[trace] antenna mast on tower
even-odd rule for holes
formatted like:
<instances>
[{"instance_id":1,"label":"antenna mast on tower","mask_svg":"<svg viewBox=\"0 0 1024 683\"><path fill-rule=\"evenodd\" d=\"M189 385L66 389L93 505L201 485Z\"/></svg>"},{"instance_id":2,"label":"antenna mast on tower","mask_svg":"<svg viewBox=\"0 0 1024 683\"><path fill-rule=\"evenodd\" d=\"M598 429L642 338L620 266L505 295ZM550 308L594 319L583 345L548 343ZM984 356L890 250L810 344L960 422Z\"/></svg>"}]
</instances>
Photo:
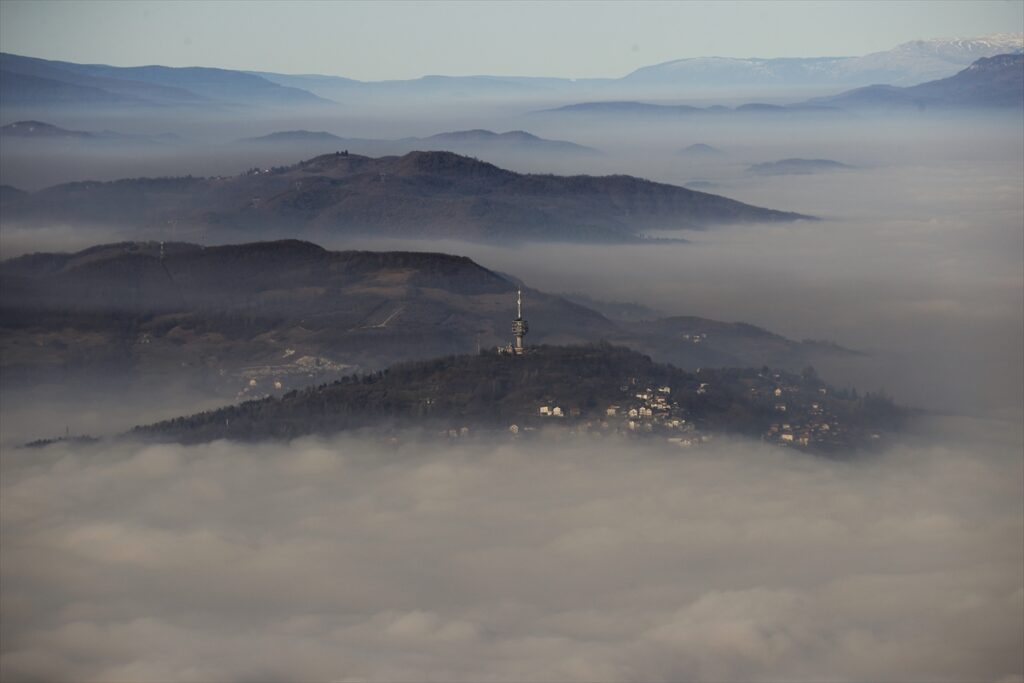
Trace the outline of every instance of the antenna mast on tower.
<instances>
[{"instance_id":1,"label":"antenna mast on tower","mask_svg":"<svg viewBox=\"0 0 1024 683\"><path fill-rule=\"evenodd\" d=\"M517 292L517 316L512 325L512 330L514 337L513 353L516 355L522 355L525 350L523 343L523 336L528 333L529 329L527 321L523 319L522 312L522 293L520 288Z\"/></svg>"}]
</instances>

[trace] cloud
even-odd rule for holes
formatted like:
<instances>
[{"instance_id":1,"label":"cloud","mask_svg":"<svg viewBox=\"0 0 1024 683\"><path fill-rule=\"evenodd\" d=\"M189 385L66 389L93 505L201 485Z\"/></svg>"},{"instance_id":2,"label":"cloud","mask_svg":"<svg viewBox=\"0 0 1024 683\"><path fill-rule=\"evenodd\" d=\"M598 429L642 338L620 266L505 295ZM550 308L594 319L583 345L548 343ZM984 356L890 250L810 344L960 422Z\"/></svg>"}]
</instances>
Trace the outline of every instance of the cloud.
<instances>
[{"instance_id":1,"label":"cloud","mask_svg":"<svg viewBox=\"0 0 1024 683\"><path fill-rule=\"evenodd\" d=\"M689 244L611 245L528 245L512 248L445 242L433 248L465 254L489 267L521 277L529 286L553 292L584 291L593 298L637 302L674 315L694 315L720 320L750 322L794 339L828 339L872 355L863 358L815 362L820 374L831 382L870 391L884 389L900 401L929 409L1020 418L1024 410L1024 275L1022 264L1024 208L1024 147L1018 123L1013 130L997 125L986 131L966 122L940 130L936 122L923 123L919 132L888 122L875 130L878 140L863 139L855 126L796 132L759 150L743 136L764 136L764 128L753 128L731 144L738 157L826 156L863 165L858 170L836 174L750 178L734 166L695 168L676 160L656 178L681 185L697 173L721 183L714 191L758 205L797 210L826 218L822 222L729 227L683 233ZM359 245L380 248L421 248L410 242L363 240ZM658 165L658 156L639 163L635 172L650 176ZM966 159L958 144L973 151ZM887 140L893 150L879 149Z\"/></svg>"},{"instance_id":2,"label":"cloud","mask_svg":"<svg viewBox=\"0 0 1024 683\"><path fill-rule=\"evenodd\" d=\"M735 440L688 452L635 442L600 441L387 445L347 438L253 445L219 442L198 447L125 445L4 452L1 486L3 642L0 669L3 680L171 681L668 680L1011 680L1022 675L1023 608L1020 431L986 440L992 425L961 422L946 426L962 436L939 445L901 445L880 456L854 462L827 461Z\"/></svg>"},{"instance_id":3,"label":"cloud","mask_svg":"<svg viewBox=\"0 0 1024 683\"><path fill-rule=\"evenodd\" d=\"M1024 617L1021 411L1024 407L1021 135L1019 121L862 120L836 124L661 123L643 127L525 122L514 112L459 111L459 122L416 109L414 122L396 115L345 118L347 134L369 137L423 135L460 128L520 129L600 147L609 155L592 161L545 159L527 170L634 174L680 185L700 177L715 182L714 191L751 203L821 215L823 223L725 228L692 235L688 245L491 247L482 245L337 239L326 247L427 248L465 254L547 291L578 291L682 314L752 322L792 337L830 338L873 355L819 370L829 381L891 391L898 400L937 409L1007 416L1006 422L950 419L930 423L879 457L851 463L819 460L736 440L691 453L631 442L387 445L345 438L256 445L217 443L195 447L107 444L90 448L4 449L0 464L0 678L6 681L678 681L1023 681ZM5 443L58 433L108 432L210 406L169 389L142 396L96 385L84 395L56 385L2 397ZM67 178L126 176L124 158L80 159L81 166L7 157L12 183L32 188ZM101 229L28 228L4 224L0 258L38 249L71 249L126 235ZM136 160L132 174L224 173L294 159L241 159L213 148L200 154ZM742 170L750 163L795 156L832 158L861 167L844 174L752 179ZM684 161L673 152L695 141L721 146L729 154L722 162ZM339 121L249 121L252 135L293 128L329 129ZM180 131L200 140L220 138L231 121L182 121ZM104 123L67 121L67 126L98 130Z\"/></svg>"}]
</instances>

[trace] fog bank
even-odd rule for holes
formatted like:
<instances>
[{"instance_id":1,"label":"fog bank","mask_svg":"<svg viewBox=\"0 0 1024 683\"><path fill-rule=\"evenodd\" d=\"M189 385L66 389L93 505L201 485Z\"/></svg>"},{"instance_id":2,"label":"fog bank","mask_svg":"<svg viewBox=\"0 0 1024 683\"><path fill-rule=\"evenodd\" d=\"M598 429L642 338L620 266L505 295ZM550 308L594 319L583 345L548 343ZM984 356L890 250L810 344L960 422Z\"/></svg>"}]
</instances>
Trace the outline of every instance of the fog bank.
<instances>
[{"instance_id":1,"label":"fog bank","mask_svg":"<svg viewBox=\"0 0 1024 683\"><path fill-rule=\"evenodd\" d=\"M549 291L584 292L595 298L640 303L671 314L750 322L792 338L828 339L872 355L818 368L829 381L852 384L863 390L884 389L903 402L936 410L990 414L1021 420L1024 415L1024 202L1024 158L1013 160L952 160L936 165L905 164L807 176L749 177L741 173L724 174L713 191L756 204L804 211L824 218L819 222L730 227L681 232L691 243L617 246L555 244L504 248L458 242L434 242L431 248L469 255L486 266L521 277L530 286ZM423 243L388 240L339 240L333 247L424 248Z\"/></svg>"},{"instance_id":2,"label":"fog bank","mask_svg":"<svg viewBox=\"0 0 1024 683\"><path fill-rule=\"evenodd\" d=\"M497 681L605 680L1020 681L1024 612L1020 425L945 423L944 445L903 445L871 460L849 463L827 461L737 441L721 441L712 449L686 452L632 442L383 447L346 438L251 446L220 442L199 447L118 445L77 451L64 446L4 452L2 464L2 646L0 674L3 680L186 681L236 680Z\"/></svg>"}]
</instances>

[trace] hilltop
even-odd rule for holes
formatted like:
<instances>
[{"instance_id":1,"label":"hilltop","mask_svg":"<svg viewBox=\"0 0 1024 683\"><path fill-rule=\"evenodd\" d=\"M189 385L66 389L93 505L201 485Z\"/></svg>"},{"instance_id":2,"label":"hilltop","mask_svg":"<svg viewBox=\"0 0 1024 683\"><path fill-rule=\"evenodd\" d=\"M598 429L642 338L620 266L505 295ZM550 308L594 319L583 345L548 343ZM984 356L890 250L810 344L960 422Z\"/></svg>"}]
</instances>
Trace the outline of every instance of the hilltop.
<instances>
[{"instance_id":1,"label":"hilltop","mask_svg":"<svg viewBox=\"0 0 1024 683\"><path fill-rule=\"evenodd\" d=\"M110 182L74 182L30 193L5 204L5 221L36 226L56 222L72 225L90 224L180 231L206 230L222 240L241 237L335 234L423 238L442 237L501 242L528 240L594 242L641 240L646 229L704 229L718 224L790 221L812 218L801 214L756 207L724 197L629 176L560 176L515 173L473 158L446 152L412 152L403 156L374 158L336 151L290 166L252 170L232 177L133 178Z\"/></svg>"},{"instance_id":2,"label":"hilltop","mask_svg":"<svg viewBox=\"0 0 1024 683\"><path fill-rule=\"evenodd\" d=\"M815 173L855 169L854 166L828 159L815 159L789 158L776 161L757 163L748 167L747 172L763 175L803 175Z\"/></svg>"},{"instance_id":3,"label":"hilltop","mask_svg":"<svg viewBox=\"0 0 1024 683\"><path fill-rule=\"evenodd\" d=\"M242 440L295 437L356 429L383 432L406 428L437 429L454 438L481 430L518 434L546 426L599 435L615 433L659 436L683 445L696 445L717 432L769 437L784 444L828 451L868 445L883 430L897 427L902 412L885 399L837 392L808 371L799 376L763 370L705 370L693 374L653 362L649 357L624 348L599 344L582 346L531 347L524 356L516 357L489 352L401 364L371 375L350 375L335 383L135 428L131 433L134 437L190 443L226 438Z\"/></svg>"},{"instance_id":4,"label":"hilltop","mask_svg":"<svg viewBox=\"0 0 1024 683\"><path fill-rule=\"evenodd\" d=\"M469 130L440 133L424 138L412 138L398 141L425 145L425 149L442 149L455 152L476 151L486 151L494 149L503 149L516 152L537 151L576 155L601 155L599 150L567 141L546 139L521 130L517 130L500 133L482 129Z\"/></svg>"},{"instance_id":5,"label":"hilltop","mask_svg":"<svg viewBox=\"0 0 1024 683\"><path fill-rule=\"evenodd\" d=\"M383 139L344 137L324 131L299 130L274 132L260 137L244 138L233 142L236 146L270 148L279 152L316 154L341 149L354 153L369 156L403 155L413 151L444 151L481 157L493 161L526 165L532 162L570 157L592 157L601 155L600 150L563 140L546 139L521 130L500 133L484 129L473 129L444 132L424 137L407 137L396 139Z\"/></svg>"},{"instance_id":6,"label":"hilltop","mask_svg":"<svg viewBox=\"0 0 1024 683\"><path fill-rule=\"evenodd\" d=\"M679 150L677 154L684 157L705 158L721 157L725 155L724 151L720 149L704 143L696 143Z\"/></svg>"},{"instance_id":7,"label":"hilltop","mask_svg":"<svg viewBox=\"0 0 1024 683\"><path fill-rule=\"evenodd\" d=\"M162 146L184 144L182 137L172 133L165 133L149 135L120 133L112 130L92 131L66 129L47 122L35 120L25 120L11 123L0 127L0 136L8 147L5 151L17 150L30 153L57 148L60 152L72 152L76 150L86 150L92 154L108 146L115 146L120 149L135 145L151 146L156 145Z\"/></svg>"},{"instance_id":8,"label":"hilltop","mask_svg":"<svg viewBox=\"0 0 1024 683\"><path fill-rule=\"evenodd\" d=\"M41 139L64 138L93 138L93 134L85 131L69 130L47 123L39 121L30 120L11 123L0 127L0 136L15 138L37 138Z\"/></svg>"}]
</instances>

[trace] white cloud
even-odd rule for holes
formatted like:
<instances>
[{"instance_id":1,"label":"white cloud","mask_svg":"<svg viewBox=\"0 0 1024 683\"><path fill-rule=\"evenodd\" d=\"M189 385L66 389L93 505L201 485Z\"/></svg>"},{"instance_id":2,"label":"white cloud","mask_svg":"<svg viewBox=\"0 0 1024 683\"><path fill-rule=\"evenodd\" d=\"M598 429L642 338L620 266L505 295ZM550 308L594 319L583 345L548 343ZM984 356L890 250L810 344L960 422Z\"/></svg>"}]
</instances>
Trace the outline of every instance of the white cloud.
<instances>
[{"instance_id":1,"label":"white cloud","mask_svg":"<svg viewBox=\"0 0 1024 683\"><path fill-rule=\"evenodd\" d=\"M905 446L857 463L827 461L736 441L693 453L628 442L380 446L344 438L252 446L220 442L200 447L117 445L76 451L61 447L4 453L1 503L2 525L3 680L120 681L403 680L815 680L1011 680L1020 676L1024 612L1020 439L1018 435L979 445Z\"/></svg>"}]
</instances>

